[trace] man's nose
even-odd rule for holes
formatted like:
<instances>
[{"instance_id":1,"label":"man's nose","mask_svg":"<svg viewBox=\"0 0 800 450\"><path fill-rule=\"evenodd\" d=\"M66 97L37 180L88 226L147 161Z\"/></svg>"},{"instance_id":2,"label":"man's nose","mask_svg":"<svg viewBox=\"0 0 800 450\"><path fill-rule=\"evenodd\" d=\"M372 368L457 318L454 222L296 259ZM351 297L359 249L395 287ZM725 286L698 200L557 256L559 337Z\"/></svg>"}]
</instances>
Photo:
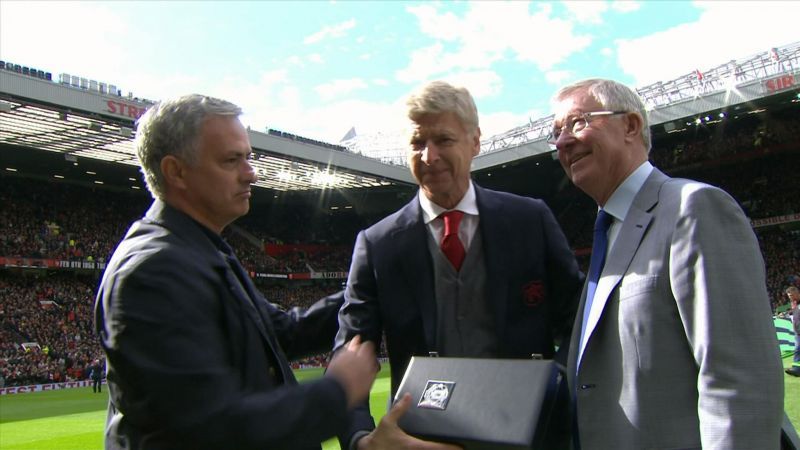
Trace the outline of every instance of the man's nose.
<instances>
[{"instance_id":1,"label":"man's nose","mask_svg":"<svg viewBox=\"0 0 800 450\"><path fill-rule=\"evenodd\" d=\"M245 161L245 165L244 169L243 178L246 181L250 184L255 184L258 180L258 175L256 171L250 161Z\"/></svg>"},{"instance_id":2,"label":"man's nose","mask_svg":"<svg viewBox=\"0 0 800 450\"><path fill-rule=\"evenodd\" d=\"M563 132L559 134L557 139L553 142L557 150L561 150L569 145L575 141L575 137L573 133L567 132Z\"/></svg>"},{"instance_id":3,"label":"man's nose","mask_svg":"<svg viewBox=\"0 0 800 450\"><path fill-rule=\"evenodd\" d=\"M425 164L430 165L434 163L440 159L439 153L438 149L436 145L431 143L428 143L422 153L422 160Z\"/></svg>"}]
</instances>

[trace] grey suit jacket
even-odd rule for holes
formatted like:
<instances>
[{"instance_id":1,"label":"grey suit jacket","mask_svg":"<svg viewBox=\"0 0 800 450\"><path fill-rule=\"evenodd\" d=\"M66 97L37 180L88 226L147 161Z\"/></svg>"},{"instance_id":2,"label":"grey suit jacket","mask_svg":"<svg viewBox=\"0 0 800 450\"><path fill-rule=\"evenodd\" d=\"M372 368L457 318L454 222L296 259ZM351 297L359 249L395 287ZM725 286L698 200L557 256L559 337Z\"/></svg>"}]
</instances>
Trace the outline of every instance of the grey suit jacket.
<instances>
[{"instance_id":1,"label":"grey suit jacket","mask_svg":"<svg viewBox=\"0 0 800 450\"><path fill-rule=\"evenodd\" d=\"M734 199L715 187L687 180L671 179L655 168L635 198L608 257L596 291L595 302L604 302L602 313L587 322L589 337L580 363L577 357L586 292L584 288L571 340L568 374L582 449L778 449L782 417L783 383L778 347L765 285L765 268L756 239L749 222Z\"/></svg>"}]
</instances>

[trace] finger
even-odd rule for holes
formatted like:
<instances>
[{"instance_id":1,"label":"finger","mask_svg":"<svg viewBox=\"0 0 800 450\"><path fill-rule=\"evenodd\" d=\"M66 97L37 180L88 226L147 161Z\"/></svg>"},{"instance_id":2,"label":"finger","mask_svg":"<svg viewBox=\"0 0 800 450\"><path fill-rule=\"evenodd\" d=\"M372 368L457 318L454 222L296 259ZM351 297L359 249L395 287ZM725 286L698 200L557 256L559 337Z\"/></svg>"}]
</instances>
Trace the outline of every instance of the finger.
<instances>
[{"instance_id":1,"label":"finger","mask_svg":"<svg viewBox=\"0 0 800 450\"><path fill-rule=\"evenodd\" d=\"M411 406L411 396L409 393L405 393L391 408L389 412L386 414L385 418L389 420L391 423L396 424L400 417L404 415Z\"/></svg>"},{"instance_id":2,"label":"finger","mask_svg":"<svg viewBox=\"0 0 800 450\"><path fill-rule=\"evenodd\" d=\"M359 347L361 344L361 339L360 335L356 335L354 338L349 341L347 345L347 349L351 351L357 351Z\"/></svg>"}]
</instances>

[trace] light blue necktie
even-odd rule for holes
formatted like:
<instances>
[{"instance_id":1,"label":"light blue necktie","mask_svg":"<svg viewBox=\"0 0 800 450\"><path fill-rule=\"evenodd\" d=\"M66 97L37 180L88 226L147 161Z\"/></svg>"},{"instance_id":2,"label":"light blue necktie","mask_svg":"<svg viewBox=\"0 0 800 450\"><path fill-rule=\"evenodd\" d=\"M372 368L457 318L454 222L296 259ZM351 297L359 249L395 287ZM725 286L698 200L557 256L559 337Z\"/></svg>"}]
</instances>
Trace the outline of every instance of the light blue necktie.
<instances>
[{"instance_id":1,"label":"light blue necktie","mask_svg":"<svg viewBox=\"0 0 800 450\"><path fill-rule=\"evenodd\" d=\"M596 289L604 265L608 244L608 238L607 233L610 226L613 221L613 217L602 209L600 209L596 218L590 264L586 300L583 315L580 344L584 343L583 342Z\"/></svg>"}]
</instances>

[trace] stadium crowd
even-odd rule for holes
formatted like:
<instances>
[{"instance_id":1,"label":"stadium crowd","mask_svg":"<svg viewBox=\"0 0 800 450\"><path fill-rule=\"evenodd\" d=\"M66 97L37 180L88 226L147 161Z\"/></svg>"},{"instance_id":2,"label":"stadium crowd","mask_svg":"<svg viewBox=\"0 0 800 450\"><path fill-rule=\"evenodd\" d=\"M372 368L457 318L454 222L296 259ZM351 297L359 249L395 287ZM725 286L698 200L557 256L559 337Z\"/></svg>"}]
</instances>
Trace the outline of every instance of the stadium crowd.
<instances>
[{"instance_id":1,"label":"stadium crowd","mask_svg":"<svg viewBox=\"0 0 800 450\"><path fill-rule=\"evenodd\" d=\"M94 297L100 273L92 270L56 270L8 268L0 270L0 373L7 386L88 379L88 367L103 354L91 330ZM650 160L671 175L697 179L722 187L741 203L750 219L762 219L800 213L800 188L796 171L800 164L800 151L794 139L800 132L800 120L794 109L764 117L753 116L690 126L690 130L658 138ZM0 257L106 261L128 225L146 210L150 202L148 195L0 175ZM279 205L241 219L224 233L248 271L278 274L318 272L344 272L348 269L355 232L381 217L361 217L354 213L326 214L310 208ZM786 308L785 287L792 285L800 287L800 227L796 222L755 228L767 266L767 284L773 308ZM553 198L547 198L572 246L582 256L590 246L594 207L591 200L569 184ZM285 308L304 305L340 289L342 280L256 280L267 298ZM264 244L319 244L316 251L298 249L271 256L264 251ZM325 364L327 354L299 362L295 366ZM578 257L586 270L588 257Z\"/></svg>"}]
</instances>

